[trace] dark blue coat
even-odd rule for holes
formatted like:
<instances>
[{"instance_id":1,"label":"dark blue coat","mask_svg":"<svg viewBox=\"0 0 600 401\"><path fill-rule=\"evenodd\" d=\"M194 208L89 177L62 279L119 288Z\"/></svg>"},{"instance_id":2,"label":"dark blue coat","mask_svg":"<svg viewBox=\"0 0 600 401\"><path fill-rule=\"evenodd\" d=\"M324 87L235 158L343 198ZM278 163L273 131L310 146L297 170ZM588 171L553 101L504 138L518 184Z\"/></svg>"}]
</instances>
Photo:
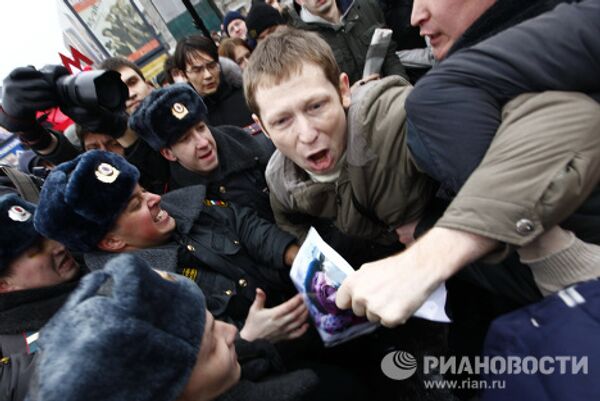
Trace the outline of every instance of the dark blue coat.
<instances>
[{"instance_id":1,"label":"dark blue coat","mask_svg":"<svg viewBox=\"0 0 600 401\"><path fill-rule=\"evenodd\" d=\"M494 380L504 384L506 388L484 391L483 401L509 400L514 401L548 401L552 400L569 401L596 400L600 399L600 385L597 374L600 370L600 349L597 344L600 333L600 281L593 280L569 288L538 303L519 310L499 318L492 324L485 343L484 354L490 358L499 357L506 359L510 356L524 358L530 356L541 362L541 358L563 356L575 359L581 368L576 368L573 375L571 359L566 365L566 374L560 374L560 362L545 361L544 372L535 374L490 374L485 377L489 388ZM583 358L587 358L587 374L583 372Z\"/></svg>"},{"instance_id":2,"label":"dark blue coat","mask_svg":"<svg viewBox=\"0 0 600 401\"><path fill-rule=\"evenodd\" d=\"M579 91L587 93L600 92L600 43L597 39L600 35L600 4L596 1L586 1L572 5L561 5L551 12L530 20L512 29L504 30L528 17L532 17L555 6L558 0L540 0L528 2L509 0L497 2L471 27L452 49L452 54L420 80L407 100L406 107L409 120L408 141L411 152L417 163L426 173L441 183L442 187L452 198L481 161L491 142L500 123L502 106L522 93L548 90ZM501 31L495 36L476 45L477 42Z\"/></svg>"}]
</instances>

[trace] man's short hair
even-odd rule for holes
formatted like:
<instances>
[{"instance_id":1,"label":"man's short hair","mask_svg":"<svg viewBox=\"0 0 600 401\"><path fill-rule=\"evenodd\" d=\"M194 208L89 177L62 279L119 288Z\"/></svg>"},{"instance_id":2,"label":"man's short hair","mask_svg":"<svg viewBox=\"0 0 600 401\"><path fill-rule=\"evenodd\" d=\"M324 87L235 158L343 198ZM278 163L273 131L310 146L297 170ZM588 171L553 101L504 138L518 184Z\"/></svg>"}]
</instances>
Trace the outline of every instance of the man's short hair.
<instances>
[{"instance_id":1,"label":"man's short hair","mask_svg":"<svg viewBox=\"0 0 600 401\"><path fill-rule=\"evenodd\" d=\"M142 71L136 64L123 57L109 57L100 63L98 68L106 70L117 71L124 67L128 67L135 71L140 77L143 81L147 81L146 80Z\"/></svg>"},{"instance_id":2,"label":"man's short hair","mask_svg":"<svg viewBox=\"0 0 600 401\"><path fill-rule=\"evenodd\" d=\"M244 88L246 100L251 111L260 116L259 108L256 99L256 91L261 86L277 85L295 73L300 73L303 62L312 63L322 68L326 78L338 89L340 80L340 71L330 46L316 33L286 27L282 27L259 43L257 47L252 54L249 64L244 71Z\"/></svg>"},{"instance_id":3,"label":"man's short hair","mask_svg":"<svg viewBox=\"0 0 600 401\"><path fill-rule=\"evenodd\" d=\"M196 52L202 52L207 54L215 61L219 61L218 51L217 47L211 38L208 38L199 34L194 34L181 39L177 44L176 49L174 54L175 66L182 71L186 71L186 63L189 63Z\"/></svg>"}]
</instances>

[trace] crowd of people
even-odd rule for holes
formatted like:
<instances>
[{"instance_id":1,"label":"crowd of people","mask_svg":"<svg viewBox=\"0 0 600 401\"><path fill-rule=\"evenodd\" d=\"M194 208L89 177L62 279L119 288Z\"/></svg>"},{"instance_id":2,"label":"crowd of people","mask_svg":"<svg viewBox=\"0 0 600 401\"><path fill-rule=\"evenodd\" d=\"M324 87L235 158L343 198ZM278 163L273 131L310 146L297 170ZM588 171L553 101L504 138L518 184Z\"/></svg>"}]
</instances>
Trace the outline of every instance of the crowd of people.
<instances>
[{"instance_id":1,"label":"crowd of people","mask_svg":"<svg viewBox=\"0 0 600 401\"><path fill-rule=\"evenodd\" d=\"M600 3L596 0L436 0L390 1L298 0L286 7L276 1L256 1L245 16L234 10L224 15L222 41L196 34L181 39L164 66L165 85L156 88L137 65L121 57L110 57L94 68L117 72L115 98L123 94L118 110L68 103L56 86L69 73L63 66L17 67L4 80L0 123L30 149L19 170L3 166L0 194L0 398L8 400L389 400L578 400L599 398L595 369L600 367L600 355L593 339L598 332L600 277ZM332 348L323 347L303 299L291 283L290 268L311 226L356 269L338 288L335 305L381 325L376 331ZM451 355L459 358L585 356L589 369L583 374L520 374L426 371L423 359ZM446 311L452 323L428 322L411 316L441 284L447 288ZM416 357L416 374L405 380L392 380L381 368L384 356L399 349ZM63 132L48 127L36 113L58 107L76 123ZM392 40L383 47L371 40L377 28L392 28ZM474 387L430 385L465 378L485 383ZM406 61L406 51L424 60L417 69ZM484 385L500 379L506 384L498 389ZM366 67L374 63L381 66L375 75Z\"/></svg>"}]
</instances>

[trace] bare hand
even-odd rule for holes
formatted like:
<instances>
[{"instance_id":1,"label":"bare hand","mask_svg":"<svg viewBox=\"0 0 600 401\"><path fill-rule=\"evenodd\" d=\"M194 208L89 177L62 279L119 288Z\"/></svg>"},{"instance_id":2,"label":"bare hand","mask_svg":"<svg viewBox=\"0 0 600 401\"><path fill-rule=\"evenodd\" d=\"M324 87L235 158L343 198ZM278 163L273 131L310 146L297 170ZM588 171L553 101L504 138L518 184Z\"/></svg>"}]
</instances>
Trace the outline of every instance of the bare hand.
<instances>
[{"instance_id":1,"label":"bare hand","mask_svg":"<svg viewBox=\"0 0 600 401\"><path fill-rule=\"evenodd\" d=\"M256 293L256 297L251 307L244 326L240 332L241 337L249 342L258 339L266 339L274 342L294 339L303 335L310 325L306 322L308 315L308 310L304 304L301 294L298 294L289 300L273 308L265 308L266 294L261 289L257 289Z\"/></svg>"},{"instance_id":2,"label":"bare hand","mask_svg":"<svg viewBox=\"0 0 600 401\"><path fill-rule=\"evenodd\" d=\"M387 327L393 327L404 323L426 300L439 285L465 265L477 259L494 249L497 243L490 239L461 231L435 227L404 252L375 262L364 264L358 271L347 277L338 291L336 299L337 306L342 309L352 308L354 313L359 316L366 316L371 322L378 322Z\"/></svg>"}]
</instances>

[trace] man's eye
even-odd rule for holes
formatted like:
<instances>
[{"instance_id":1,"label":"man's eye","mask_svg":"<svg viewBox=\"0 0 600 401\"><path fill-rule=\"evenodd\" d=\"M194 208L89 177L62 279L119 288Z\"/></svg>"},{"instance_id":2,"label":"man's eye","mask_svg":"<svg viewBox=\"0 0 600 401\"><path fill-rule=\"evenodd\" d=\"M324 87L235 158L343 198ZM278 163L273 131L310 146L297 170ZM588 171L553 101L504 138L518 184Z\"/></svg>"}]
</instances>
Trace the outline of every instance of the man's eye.
<instances>
[{"instance_id":1,"label":"man's eye","mask_svg":"<svg viewBox=\"0 0 600 401\"><path fill-rule=\"evenodd\" d=\"M188 134L184 134L183 136L179 138L180 139L175 142L179 144L184 143L189 139L189 135Z\"/></svg>"},{"instance_id":2,"label":"man's eye","mask_svg":"<svg viewBox=\"0 0 600 401\"><path fill-rule=\"evenodd\" d=\"M309 108L312 110L316 110L320 109L323 105L323 103L321 102L317 103L315 103L310 106Z\"/></svg>"},{"instance_id":3,"label":"man's eye","mask_svg":"<svg viewBox=\"0 0 600 401\"><path fill-rule=\"evenodd\" d=\"M289 120L288 116L283 118L281 118L274 121L273 125L276 127L280 127L285 125Z\"/></svg>"}]
</instances>

